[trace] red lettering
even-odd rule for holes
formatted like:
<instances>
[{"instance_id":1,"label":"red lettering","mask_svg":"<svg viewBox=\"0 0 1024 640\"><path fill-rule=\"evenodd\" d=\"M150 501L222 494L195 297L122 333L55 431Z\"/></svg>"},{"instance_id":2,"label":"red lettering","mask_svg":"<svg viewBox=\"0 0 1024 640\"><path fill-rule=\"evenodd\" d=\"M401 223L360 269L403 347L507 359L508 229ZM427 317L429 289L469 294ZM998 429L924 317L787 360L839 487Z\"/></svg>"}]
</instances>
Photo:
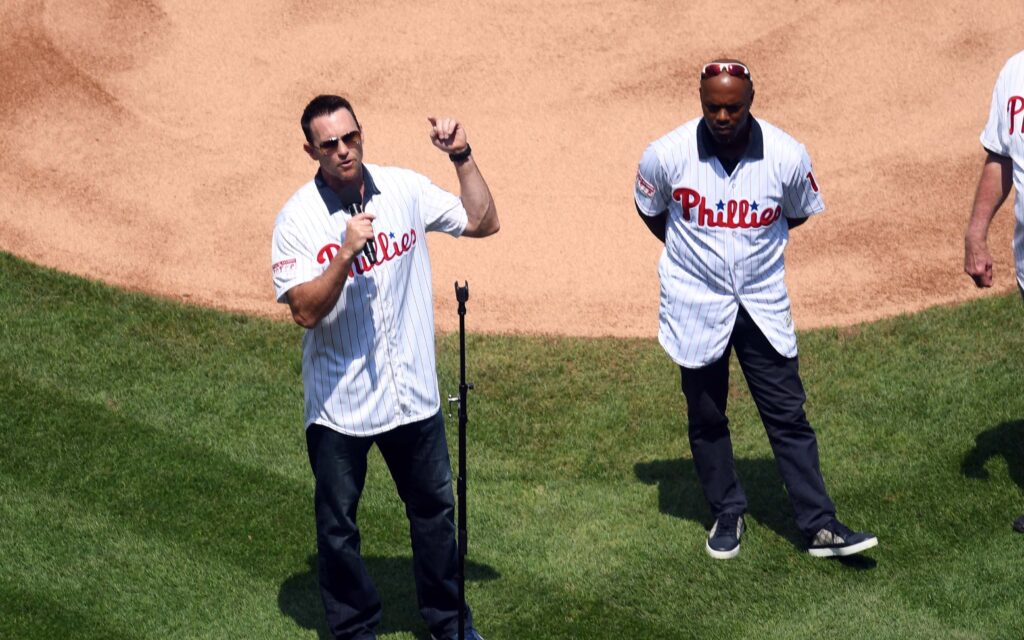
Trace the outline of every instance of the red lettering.
<instances>
[{"instance_id":1,"label":"red lettering","mask_svg":"<svg viewBox=\"0 0 1024 640\"><path fill-rule=\"evenodd\" d=\"M378 234L377 244L378 252L378 260L382 263L401 256L403 252L397 244L392 245L387 234L383 232ZM394 252L392 255L392 248Z\"/></svg>"},{"instance_id":2,"label":"red lettering","mask_svg":"<svg viewBox=\"0 0 1024 640\"><path fill-rule=\"evenodd\" d=\"M766 207L760 210L752 209L751 203L748 199L732 200L723 203L720 210L714 203L709 207L705 196L692 189L680 188L673 191L673 200L680 202L684 220L689 220L692 209L697 208L697 222L698 226L753 229L769 226L783 216L781 207ZM812 181L812 187L817 187L813 183L813 176L808 172L808 179ZM1020 110L1024 114L1024 104Z\"/></svg>"},{"instance_id":3,"label":"red lettering","mask_svg":"<svg viewBox=\"0 0 1024 640\"><path fill-rule=\"evenodd\" d=\"M406 252L415 245L417 239L415 230L411 230L403 235L400 242L393 242L389 233L379 232L376 237L377 253L377 262L370 262L362 252L354 257L349 272L349 277L353 277L357 274L361 275L370 271L375 267L402 256ZM322 247L317 254L317 260L320 265L334 260L341 248L338 243L330 243Z\"/></svg>"},{"instance_id":4,"label":"red lettering","mask_svg":"<svg viewBox=\"0 0 1024 640\"><path fill-rule=\"evenodd\" d=\"M756 213L752 216L750 214L750 202L744 199L739 202L738 210L739 222L740 228L750 228L755 225L757 216Z\"/></svg>"},{"instance_id":5,"label":"red lettering","mask_svg":"<svg viewBox=\"0 0 1024 640\"><path fill-rule=\"evenodd\" d=\"M690 214L690 209L696 205L701 199L700 194L693 189L685 188L680 188L673 191L673 199L681 203L682 216L685 221L689 221L691 217Z\"/></svg>"},{"instance_id":6,"label":"red lettering","mask_svg":"<svg viewBox=\"0 0 1024 640\"><path fill-rule=\"evenodd\" d=\"M1013 96L1008 100L1007 110L1009 114L1009 134L1014 134L1015 130L1016 117L1024 111L1024 97L1018 96Z\"/></svg>"},{"instance_id":7,"label":"red lettering","mask_svg":"<svg viewBox=\"0 0 1024 640\"><path fill-rule=\"evenodd\" d=\"M326 245L319 250L317 256L317 263L322 264L332 261L337 254L341 247L339 244L331 243Z\"/></svg>"},{"instance_id":8,"label":"red lettering","mask_svg":"<svg viewBox=\"0 0 1024 640\"><path fill-rule=\"evenodd\" d=\"M728 216L726 212L728 207L726 204L726 210L719 210L715 211L713 219L714 221L714 226L725 227L730 227Z\"/></svg>"},{"instance_id":9,"label":"red lettering","mask_svg":"<svg viewBox=\"0 0 1024 640\"><path fill-rule=\"evenodd\" d=\"M715 227L724 226L728 226L726 218L725 212L720 210L716 211L706 206L706 198L702 196L700 200L699 207L698 224L705 226Z\"/></svg>"}]
</instances>

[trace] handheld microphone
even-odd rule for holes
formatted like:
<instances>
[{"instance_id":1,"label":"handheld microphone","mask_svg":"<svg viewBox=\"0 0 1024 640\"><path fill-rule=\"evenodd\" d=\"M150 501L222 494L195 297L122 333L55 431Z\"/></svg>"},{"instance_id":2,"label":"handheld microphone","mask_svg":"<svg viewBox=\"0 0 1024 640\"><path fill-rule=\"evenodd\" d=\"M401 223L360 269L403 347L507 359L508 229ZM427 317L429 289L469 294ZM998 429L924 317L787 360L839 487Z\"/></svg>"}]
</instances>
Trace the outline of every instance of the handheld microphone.
<instances>
[{"instance_id":1,"label":"handheld microphone","mask_svg":"<svg viewBox=\"0 0 1024 640\"><path fill-rule=\"evenodd\" d=\"M377 255L375 241L372 237L364 243L363 254L371 264L375 264L377 260ZM364 213L364 206L360 203L352 204L350 210L353 215Z\"/></svg>"}]
</instances>

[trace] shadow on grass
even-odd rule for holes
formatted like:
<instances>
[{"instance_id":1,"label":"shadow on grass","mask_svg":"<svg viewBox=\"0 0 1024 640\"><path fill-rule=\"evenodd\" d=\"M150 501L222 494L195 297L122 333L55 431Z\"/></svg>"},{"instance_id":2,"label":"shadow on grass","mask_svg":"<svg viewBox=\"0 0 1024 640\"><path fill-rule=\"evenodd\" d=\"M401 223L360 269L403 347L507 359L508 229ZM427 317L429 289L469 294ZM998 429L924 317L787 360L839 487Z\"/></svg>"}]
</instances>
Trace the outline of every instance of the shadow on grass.
<instances>
[{"instance_id":1,"label":"shadow on grass","mask_svg":"<svg viewBox=\"0 0 1024 640\"><path fill-rule=\"evenodd\" d=\"M759 458L752 460L736 459L736 473L746 495L746 515L774 531L782 538L803 551L806 545L804 538L794 522L794 514L774 461L766 458ZM660 512L686 520L695 520L709 530L714 522L691 459L678 459L636 464L635 470L637 477L646 484L657 484L657 505Z\"/></svg>"},{"instance_id":2,"label":"shadow on grass","mask_svg":"<svg viewBox=\"0 0 1024 640\"><path fill-rule=\"evenodd\" d=\"M114 407L20 378L15 367L0 365L0 394L5 410L0 413L0 430L9 435L0 451L0 476L26 490L59 496L74 502L99 520L116 523L146 539L188 550L190 559L175 570L200 573L209 565L229 564L256 578L280 578L293 568L290 560L314 538L309 486L233 460L224 454L191 441L174 432L158 429ZM410 558L370 558L366 562L378 584L385 604L393 604L384 621L383 630L425 630L417 610ZM322 638L328 638L313 569L284 579L279 596L279 608L305 628L317 630ZM467 580L491 580L499 576L492 568L467 562ZM78 552L72 543L67 549L55 549L54 554L73 554Z\"/></svg>"},{"instance_id":3,"label":"shadow on grass","mask_svg":"<svg viewBox=\"0 0 1024 640\"><path fill-rule=\"evenodd\" d=\"M869 556L857 554L853 556L829 558L851 569L864 570L874 569L877 565L877 561L873 558Z\"/></svg>"},{"instance_id":4,"label":"shadow on grass","mask_svg":"<svg viewBox=\"0 0 1024 640\"><path fill-rule=\"evenodd\" d=\"M736 470L748 499L747 517L767 527L786 540L801 553L806 551L807 542L795 525L794 514L774 460L764 458L736 460ZM635 471L637 478L646 484L658 485L659 491L659 510L668 515L699 522L708 530L714 522L702 493L692 459L675 459L636 464ZM859 555L834 559L844 566L859 570L872 569L878 564L873 558Z\"/></svg>"},{"instance_id":5,"label":"shadow on grass","mask_svg":"<svg viewBox=\"0 0 1024 640\"><path fill-rule=\"evenodd\" d=\"M411 557L371 557L363 558L380 594L383 606L383 619L377 633L408 632L423 640L430 637L418 610ZM308 570L291 576L282 583L278 596L278 604L281 612L291 618L302 628L316 631L320 640L331 640L332 636L327 629L317 578L316 554L307 557ZM466 560L467 582L497 579L500 575L493 568Z\"/></svg>"},{"instance_id":6,"label":"shadow on grass","mask_svg":"<svg viewBox=\"0 0 1024 640\"><path fill-rule=\"evenodd\" d=\"M801 550L805 547L805 541L794 523L794 516L774 461L766 458L736 459L736 470L748 500L747 516L767 527ZM659 489L659 510L668 515L699 522L708 530L714 522L702 491L691 459L674 459L640 463L635 466L635 472L638 479L647 484L657 485Z\"/></svg>"},{"instance_id":7,"label":"shadow on grass","mask_svg":"<svg viewBox=\"0 0 1024 640\"><path fill-rule=\"evenodd\" d=\"M289 551L306 548L313 534L308 532L313 521L308 485L232 460L226 454L190 441L188 437L153 427L130 413L19 377L16 368L0 365L0 395L5 407L0 414L0 428L7 436L0 451L0 474L24 489L69 499L101 521L115 523L148 539L190 551L189 571L198 571L207 564L230 564L255 577L272 578L283 575L291 568ZM61 552L74 553L71 544Z\"/></svg>"},{"instance_id":8,"label":"shadow on grass","mask_svg":"<svg viewBox=\"0 0 1024 640\"><path fill-rule=\"evenodd\" d=\"M82 640L128 640L139 637L130 629L124 629L123 620L116 620L95 610L73 598L55 597L53 593L29 589L17 584L5 584L0 589L0 638L36 639L69 637L69 631L73 630L73 637Z\"/></svg>"},{"instance_id":9,"label":"shadow on grass","mask_svg":"<svg viewBox=\"0 0 1024 640\"><path fill-rule=\"evenodd\" d=\"M1001 457L1005 459L1011 480L1024 490L1024 420L1018 420L1003 423L977 435L975 439L975 447L966 454L961 467L964 476L977 479L987 479L989 474L985 466L991 458Z\"/></svg>"}]
</instances>

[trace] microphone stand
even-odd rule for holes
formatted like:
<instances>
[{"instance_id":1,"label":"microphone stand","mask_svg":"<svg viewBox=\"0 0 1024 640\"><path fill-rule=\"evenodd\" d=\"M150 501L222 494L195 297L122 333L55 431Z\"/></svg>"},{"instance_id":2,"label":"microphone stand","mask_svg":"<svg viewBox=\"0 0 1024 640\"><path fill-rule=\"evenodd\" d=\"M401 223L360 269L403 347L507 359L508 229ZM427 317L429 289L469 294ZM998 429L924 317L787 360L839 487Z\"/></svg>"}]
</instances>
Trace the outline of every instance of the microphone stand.
<instances>
[{"instance_id":1,"label":"microphone stand","mask_svg":"<svg viewBox=\"0 0 1024 640\"><path fill-rule=\"evenodd\" d=\"M457 489L458 513L458 580L460 604L458 626L458 640L465 640L466 599L465 594L465 561L468 540L466 510L466 428L468 421L467 409L468 391L473 389L473 384L466 382L465 344L465 325L466 303L469 298L468 281L461 288L456 281L455 286L456 299L458 303L459 329L460 379L458 396L448 396L449 406L453 402L458 402L458 418L459 422L458 441L458 466Z\"/></svg>"}]
</instances>

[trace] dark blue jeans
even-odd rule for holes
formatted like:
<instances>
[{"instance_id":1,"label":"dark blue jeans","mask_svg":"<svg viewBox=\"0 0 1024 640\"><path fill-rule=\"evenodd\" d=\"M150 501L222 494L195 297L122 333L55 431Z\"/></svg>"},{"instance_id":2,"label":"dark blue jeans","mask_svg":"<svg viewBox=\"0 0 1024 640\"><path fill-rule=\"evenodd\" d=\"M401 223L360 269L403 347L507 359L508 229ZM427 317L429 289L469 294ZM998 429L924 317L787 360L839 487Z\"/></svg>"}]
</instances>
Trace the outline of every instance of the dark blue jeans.
<instances>
[{"instance_id":1,"label":"dark blue jeans","mask_svg":"<svg viewBox=\"0 0 1024 640\"><path fill-rule=\"evenodd\" d=\"M706 498L715 518L724 513L743 513L747 507L747 499L736 473L726 411L729 383L729 358L734 349L765 428L781 475L796 516L796 525L806 535L812 535L835 515L835 507L827 493L820 469L816 436L806 417L803 407L806 397L799 375L798 359L784 357L777 352L747 312L741 307L728 345L722 357L709 365L695 369L681 367L682 389L687 401L689 436L695 467Z\"/></svg>"},{"instance_id":2,"label":"dark blue jeans","mask_svg":"<svg viewBox=\"0 0 1024 640\"><path fill-rule=\"evenodd\" d=\"M374 630L381 620L381 601L360 555L360 534L356 523L357 507L364 486L369 448L376 443L385 461L405 507L410 526L414 573L420 611L432 633L442 638L456 635L459 605L452 477L442 413L371 437L348 436L319 425L310 425L306 432L309 457L315 480L315 498L319 582L329 629L337 640L362 640L375 637ZM471 626L467 607L467 629Z\"/></svg>"}]
</instances>

